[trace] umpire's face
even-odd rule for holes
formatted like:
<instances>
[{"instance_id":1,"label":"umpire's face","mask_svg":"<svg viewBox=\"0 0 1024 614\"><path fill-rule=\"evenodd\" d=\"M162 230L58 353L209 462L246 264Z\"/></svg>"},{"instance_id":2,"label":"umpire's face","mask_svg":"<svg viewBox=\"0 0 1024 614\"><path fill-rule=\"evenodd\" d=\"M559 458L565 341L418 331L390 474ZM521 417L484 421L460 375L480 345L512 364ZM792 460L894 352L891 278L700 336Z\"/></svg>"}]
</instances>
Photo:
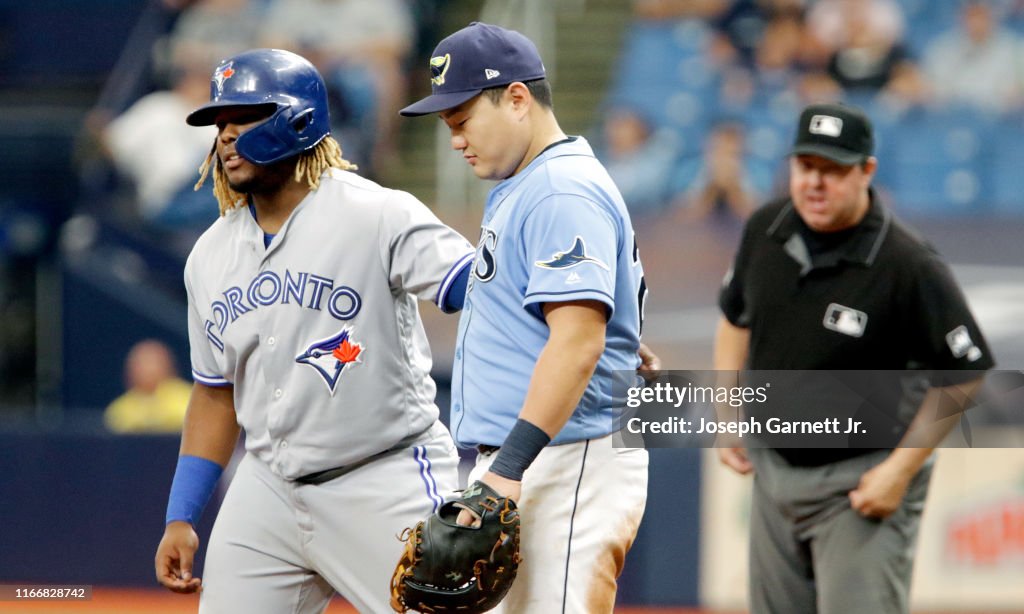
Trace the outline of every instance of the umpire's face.
<instances>
[{"instance_id":1,"label":"umpire's face","mask_svg":"<svg viewBox=\"0 0 1024 614\"><path fill-rule=\"evenodd\" d=\"M861 164L846 166L824 157L813 155L795 155L790 158L790 193L796 210L807 226L818 232L833 232L852 227L859 223L867 213L869 206L868 189L877 166L877 160L872 156Z\"/></svg>"}]
</instances>

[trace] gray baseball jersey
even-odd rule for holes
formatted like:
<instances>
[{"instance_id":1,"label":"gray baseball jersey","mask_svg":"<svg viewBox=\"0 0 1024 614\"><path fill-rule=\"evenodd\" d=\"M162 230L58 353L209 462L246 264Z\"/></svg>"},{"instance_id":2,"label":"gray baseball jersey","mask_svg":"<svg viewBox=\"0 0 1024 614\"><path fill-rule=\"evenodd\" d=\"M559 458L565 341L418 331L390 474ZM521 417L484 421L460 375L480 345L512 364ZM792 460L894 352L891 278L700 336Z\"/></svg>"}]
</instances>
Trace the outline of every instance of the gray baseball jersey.
<instances>
[{"instance_id":1,"label":"gray baseball jersey","mask_svg":"<svg viewBox=\"0 0 1024 614\"><path fill-rule=\"evenodd\" d=\"M438 419L429 348L419 315L416 298L444 304L445 294L459 271L471 262L473 247L410 194L385 188L349 172L332 169L299 205L268 246L252 212L245 207L232 210L212 225L197 242L186 264L192 370L195 381L210 386L232 385L239 423L246 431L246 448L286 480L361 460L426 430Z\"/></svg>"}]
</instances>

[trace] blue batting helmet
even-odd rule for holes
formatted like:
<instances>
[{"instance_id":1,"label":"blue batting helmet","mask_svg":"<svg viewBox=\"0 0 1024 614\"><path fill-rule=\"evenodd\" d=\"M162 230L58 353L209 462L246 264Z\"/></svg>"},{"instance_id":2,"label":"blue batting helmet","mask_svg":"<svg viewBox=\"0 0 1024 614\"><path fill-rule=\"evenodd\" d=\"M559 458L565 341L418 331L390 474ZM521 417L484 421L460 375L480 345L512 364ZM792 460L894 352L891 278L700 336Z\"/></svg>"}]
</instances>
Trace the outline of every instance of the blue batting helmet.
<instances>
[{"instance_id":1,"label":"blue batting helmet","mask_svg":"<svg viewBox=\"0 0 1024 614\"><path fill-rule=\"evenodd\" d=\"M211 77L211 101L192 112L186 119L187 123L194 126L213 125L221 108L241 106L262 106L273 112L266 120L240 135L235 146L239 155L257 165L269 165L313 148L330 132L328 101L325 83L316 69L309 61L291 52L275 49L254 49L222 61Z\"/></svg>"}]
</instances>

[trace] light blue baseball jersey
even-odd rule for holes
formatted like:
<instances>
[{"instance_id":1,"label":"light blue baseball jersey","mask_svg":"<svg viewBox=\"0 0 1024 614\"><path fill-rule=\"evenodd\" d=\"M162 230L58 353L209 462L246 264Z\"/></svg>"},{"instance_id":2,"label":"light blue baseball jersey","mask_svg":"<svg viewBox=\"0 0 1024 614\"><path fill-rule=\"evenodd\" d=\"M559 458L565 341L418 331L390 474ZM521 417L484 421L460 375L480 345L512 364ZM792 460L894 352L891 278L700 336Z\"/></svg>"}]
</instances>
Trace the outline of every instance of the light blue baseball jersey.
<instances>
[{"instance_id":1,"label":"light blue baseball jersey","mask_svg":"<svg viewBox=\"0 0 1024 614\"><path fill-rule=\"evenodd\" d=\"M584 138L577 137L550 146L519 173L497 184L488 196L473 272L460 321L453 370L451 418L452 433L460 445L501 445L520 413L537 359L550 333L541 311L544 303L594 299L607 306L606 345L595 372L569 421L553 441L557 444L604 436L612 431L612 373L617 370L634 370L639 366L638 349L646 286L630 218L620 193Z\"/></svg>"}]
</instances>

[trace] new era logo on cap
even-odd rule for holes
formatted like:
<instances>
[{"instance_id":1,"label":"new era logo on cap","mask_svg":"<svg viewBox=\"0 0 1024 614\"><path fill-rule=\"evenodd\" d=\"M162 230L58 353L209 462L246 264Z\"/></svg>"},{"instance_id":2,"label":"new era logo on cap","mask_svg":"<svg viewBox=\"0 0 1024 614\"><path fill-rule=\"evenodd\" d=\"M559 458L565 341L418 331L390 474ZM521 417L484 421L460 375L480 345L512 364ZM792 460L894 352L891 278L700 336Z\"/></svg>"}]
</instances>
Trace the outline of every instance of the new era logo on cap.
<instances>
[{"instance_id":1,"label":"new era logo on cap","mask_svg":"<svg viewBox=\"0 0 1024 614\"><path fill-rule=\"evenodd\" d=\"M834 137L839 137L842 132L843 121L840 118L826 115L815 115L810 119L809 130L811 133Z\"/></svg>"},{"instance_id":2,"label":"new era logo on cap","mask_svg":"<svg viewBox=\"0 0 1024 614\"><path fill-rule=\"evenodd\" d=\"M485 69L485 75L488 80L496 78L502 74L498 71L493 69Z\"/></svg>"}]
</instances>

